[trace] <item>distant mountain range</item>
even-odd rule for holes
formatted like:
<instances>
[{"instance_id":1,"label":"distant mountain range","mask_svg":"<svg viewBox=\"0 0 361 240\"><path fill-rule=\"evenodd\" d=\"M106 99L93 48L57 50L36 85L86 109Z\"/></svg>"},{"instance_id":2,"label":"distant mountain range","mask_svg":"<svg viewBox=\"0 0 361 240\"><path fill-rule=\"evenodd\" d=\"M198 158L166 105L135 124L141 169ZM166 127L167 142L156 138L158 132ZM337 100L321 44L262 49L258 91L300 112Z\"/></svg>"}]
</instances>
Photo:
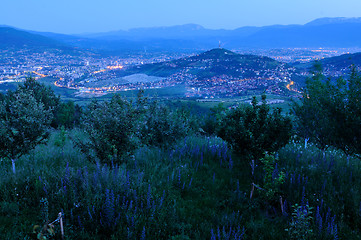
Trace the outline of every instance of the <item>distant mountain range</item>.
<instances>
[{"instance_id":1,"label":"distant mountain range","mask_svg":"<svg viewBox=\"0 0 361 240\"><path fill-rule=\"evenodd\" d=\"M133 29L126 31L116 31L104 33L99 33L76 35L68 35L44 32L27 31L6 26L0 27L0 48L15 47L45 47L49 48L66 47L71 47L100 50L112 52L123 51L189 51L210 49L218 46L219 40L224 47L235 49L248 48L275 48L298 47L361 47L361 18L321 18L308 23L304 25L277 25L261 27L243 27L233 30L210 30L198 25L192 24L168 27L144 28Z\"/></svg>"},{"instance_id":2,"label":"distant mountain range","mask_svg":"<svg viewBox=\"0 0 361 240\"><path fill-rule=\"evenodd\" d=\"M37 47L52 47L57 48L66 46L64 44L54 39L48 38L41 35L36 34L32 34L32 33L20 30L15 29L10 27L0 27L0 48L19 48L30 47L28 48Z\"/></svg>"},{"instance_id":3,"label":"distant mountain range","mask_svg":"<svg viewBox=\"0 0 361 240\"><path fill-rule=\"evenodd\" d=\"M125 39L135 41L160 40L186 40L191 42L195 45L200 45L208 49L217 46L220 40L226 48L245 48L249 47L260 48L304 47L361 47L361 18L321 18L308 23L304 25L277 25L261 27L243 27L233 30L214 30L206 29L199 25L191 24L169 27L147 28L139 28L126 31L118 31L103 33L79 35L85 37L100 40L116 41Z\"/></svg>"}]
</instances>

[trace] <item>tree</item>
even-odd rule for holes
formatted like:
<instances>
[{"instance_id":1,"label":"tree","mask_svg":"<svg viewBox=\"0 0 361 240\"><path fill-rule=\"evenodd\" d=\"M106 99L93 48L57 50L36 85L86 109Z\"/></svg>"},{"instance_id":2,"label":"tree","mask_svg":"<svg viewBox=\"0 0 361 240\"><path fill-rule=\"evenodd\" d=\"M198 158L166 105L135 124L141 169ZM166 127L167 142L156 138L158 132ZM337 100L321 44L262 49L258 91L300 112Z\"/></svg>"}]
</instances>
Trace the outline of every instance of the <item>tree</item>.
<instances>
[{"instance_id":1,"label":"tree","mask_svg":"<svg viewBox=\"0 0 361 240\"><path fill-rule=\"evenodd\" d=\"M127 156L131 155L139 143L139 139L136 133L138 131L137 127L137 123L139 119L139 111L135 108L131 102L123 99L118 95L114 95L109 102L102 102L94 101L90 103L84 117L83 122L84 128L89 136L89 142L84 142L78 141L78 145L84 153L86 153L90 159L98 159L104 163L109 163L112 161L115 163L120 163L124 162Z\"/></svg>"},{"instance_id":2,"label":"tree","mask_svg":"<svg viewBox=\"0 0 361 240\"><path fill-rule=\"evenodd\" d=\"M56 119L56 125L59 126L63 126L67 128L72 128L75 126L80 125L80 120L82 112L82 110L80 106L76 104L72 101L67 101L69 102L62 102L60 103L55 117Z\"/></svg>"},{"instance_id":3,"label":"tree","mask_svg":"<svg viewBox=\"0 0 361 240\"><path fill-rule=\"evenodd\" d=\"M313 72L313 76L306 81L306 86L301 100L301 104L294 103L293 110L297 120L296 129L299 135L303 137L308 138L316 144L323 150L330 146L334 146L342 150L347 154L352 154L361 153L361 89L361 79L353 66L349 79L345 81L342 77L334 81L330 78L326 78L321 71Z\"/></svg>"},{"instance_id":4,"label":"tree","mask_svg":"<svg viewBox=\"0 0 361 240\"><path fill-rule=\"evenodd\" d=\"M60 96L56 96L54 92L51 88L46 86L43 84L38 82L35 78L31 77L28 77L23 84L20 84L17 89L16 92L24 91L27 92L32 92L32 96L34 97L37 102L41 102L42 103L45 110L50 110L52 113L53 117L51 120L51 124L52 128L57 126L55 119L58 108L60 104Z\"/></svg>"},{"instance_id":5,"label":"tree","mask_svg":"<svg viewBox=\"0 0 361 240\"><path fill-rule=\"evenodd\" d=\"M150 145L160 147L167 147L172 144L178 139L186 136L190 129L190 115L184 112L180 109L176 110L172 110L167 106L158 104L157 102L152 102L148 107L147 111L144 112L141 123L140 128L140 136L143 144Z\"/></svg>"},{"instance_id":6,"label":"tree","mask_svg":"<svg viewBox=\"0 0 361 240\"><path fill-rule=\"evenodd\" d=\"M202 130L206 133L210 135L212 135L216 134L218 127L219 129L219 124L221 123L221 119L223 118L226 111L226 108L225 108L223 103L219 103L219 104L211 108L209 113L206 114L202 126Z\"/></svg>"},{"instance_id":7,"label":"tree","mask_svg":"<svg viewBox=\"0 0 361 240\"><path fill-rule=\"evenodd\" d=\"M265 151L274 152L286 144L287 144L292 134L292 126L290 117L281 115L281 109L277 108L271 112L269 107L266 102L266 96L262 95L262 104L258 104L257 99L253 98L251 106L240 106L227 112L220 123L220 127L218 131L218 135L229 143L237 153L258 159L262 157Z\"/></svg>"},{"instance_id":8,"label":"tree","mask_svg":"<svg viewBox=\"0 0 361 240\"><path fill-rule=\"evenodd\" d=\"M46 110L43 103L36 101L32 91L18 91L14 93L9 92L0 102L0 156L12 161L14 175L15 173L15 161L21 156L25 154L47 138L48 134L48 129L52 116L50 109Z\"/></svg>"}]
</instances>

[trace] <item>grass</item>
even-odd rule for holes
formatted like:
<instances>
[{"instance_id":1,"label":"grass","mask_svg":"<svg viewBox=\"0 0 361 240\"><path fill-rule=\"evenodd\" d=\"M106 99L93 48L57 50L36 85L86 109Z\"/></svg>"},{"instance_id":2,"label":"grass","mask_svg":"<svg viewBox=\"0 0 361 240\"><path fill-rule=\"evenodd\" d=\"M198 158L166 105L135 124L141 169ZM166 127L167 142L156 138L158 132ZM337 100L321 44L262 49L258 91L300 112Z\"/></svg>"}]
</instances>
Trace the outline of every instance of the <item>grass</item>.
<instances>
[{"instance_id":1,"label":"grass","mask_svg":"<svg viewBox=\"0 0 361 240\"><path fill-rule=\"evenodd\" d=\"M75 147L73 139L87 137L81 129L68 130L64 147L59 143L60 131L53 131L47 144L41 145L17 161L17 175L12 174L11 164L3 159L0 163L0 239L37 239L32 232L33 225L43 224L41 198L46 198L49 202L49 219L54 220L60 211L64 213L65 231L65 239L287 239L289 235L286 231L292 219L292 205L309 206L313 208L310 228L318 239L359 239L361 235L361 199L360 186L361 164L359 160L344 155L339 151L331 149L324 152L309 144L306 149L301 143L292 142L277 153L279 159L274 172L284 171L286 176L280 192L285 210L282 214L280 203L263 197L262 190L256 189L251 200L250 195L252 181L263 188L263 167L259 161L252 176L248 159L235 155L223 140L216 137L188 136L167 149L144 147L138 149L128 163L120 166L93 164ZM56 234L52 239L60 239L59 225L55 225Z\"/></svg>"}]
</instances>

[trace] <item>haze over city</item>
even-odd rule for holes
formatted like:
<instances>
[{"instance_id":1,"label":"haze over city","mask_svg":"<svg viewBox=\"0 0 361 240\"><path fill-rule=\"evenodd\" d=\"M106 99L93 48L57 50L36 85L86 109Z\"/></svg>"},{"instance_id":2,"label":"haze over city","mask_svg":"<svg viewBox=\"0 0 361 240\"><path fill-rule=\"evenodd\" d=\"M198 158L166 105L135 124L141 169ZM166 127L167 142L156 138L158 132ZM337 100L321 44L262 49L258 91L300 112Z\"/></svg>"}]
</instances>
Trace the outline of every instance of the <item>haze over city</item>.
<instances>
[{"instance_id":1,"label":"haze over city","mask_svg":"<svg viewBox=\"0 0 361 240\"><path fill-rule=\"evenodd\" d=\"M294 1L284 0L267 1L263 0L250 1L228 0L223 1L209 0L198 0L170 1L160 0L146 1L142 0L128 1L107 0L103 1L88 1L82 0L72 1L68 0L58 1L38 0L34 1L22 0L4 0L2 4L2 12L0 16L0 25L7 25L23 29L47 32L52 32L70 34L83 33L102 32L143 27L154 27L178 25L191 23L198 24L210 29L233 29L244 26L264 26L278 24L284 25L291 24L304 24L317 18L328 17L358 17L361 6L361 1L355 0L340 1L336 0L320 0L316 1L306 0L298 0Z\"/></svg>"}]
</instances>

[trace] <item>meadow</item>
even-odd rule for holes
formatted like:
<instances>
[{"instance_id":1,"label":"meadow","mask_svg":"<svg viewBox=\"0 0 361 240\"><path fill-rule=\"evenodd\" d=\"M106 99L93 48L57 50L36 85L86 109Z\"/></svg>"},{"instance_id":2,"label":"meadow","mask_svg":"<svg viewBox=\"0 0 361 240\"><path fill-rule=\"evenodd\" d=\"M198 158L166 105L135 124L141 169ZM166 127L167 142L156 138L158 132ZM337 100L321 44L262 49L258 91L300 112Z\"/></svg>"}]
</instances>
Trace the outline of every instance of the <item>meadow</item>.
<instances>
[{"instance_id":1,"label":"meadow","mask_svg":"<svg viewBox=\"0 0 361 240\"><path fill-rule=\"evenodd\" d=\"M104 165L97 163L90 163L86 158L74 145L73 139L87 137L81 129L66 130L64 142L60 131L53 131L48 144L39 146L18 160L16 176L11 171L11 164L3 159L0 165L1 171L0 180L1 202L0 226L1 239L36 239L39 231L33 232L34 226L43 224L47 217L50 222L56 219L60 211L63 215L65 239L315 239L360 239L361 200L360 185L361 165L359 159L348 157L336 150L321 151L309 143L306 149L303 143L291 142L276 154L278 160L272 173L275 177L281 170L286 174L277 194L283 198L268 198L262 193L265 188L264 176L265 172L260 162L255 165L253 174L249 159L235 155L225 142L221 138L192 135L180 140L170 149L144 147L136 151L132 160L125 165ZM48 238L61 239L59 223L54 223L54 234ZM252 183L257 184L261 189L255 189L251 200ZM290 229L291 223L295 223L291 234L301 234L293 236L284 229ZM305 221L304 215L311 215L310 219ZM47 208L41 201L47 200ZM295 209L295 204L301 207Z\"/></svg>"},{"instance_id":2,"label":"meadow","mask_svg":"<svg viewBox=\"0 0 361 240\"><path fill-rule=\"evenodd\" d=\"M266 95L260 105L255 97L250 104L241 105L233 109L218 105L207 111L205 106L187 102L157 102L143 97L140 93L134 102L116 94L108 101L91 101L81 110L65 106L49 89L31 79L16 92L0 96L0 135L6 140L0 139L2 157L0 161L0 239L170 239L174 240L201 239L357 239L361 239L361 162L358 154L348 154L331 145L323 149L297 133L297 120L266 104ZM37 141L33 136L35 130L20 132L24 124L18 124L17 119L33 125L36 118L42 120L48 134L43 135L44 129L39 128L39 135L48 137L47 141L41 141L34 147L29 147L28 142ZM38 114L36 110L26 111L30 99L44 114ZM18 158L12 162L8 156L15 156L8 148L18 152ZM9 145L8 141L13 141L28 151ZM23 115L14 115L14 109L19 109ZM60 105L52 116L50 111L56 108L56 104ZM45 120L44 115L55 118Z\"/></svg>"}]
</instances>

